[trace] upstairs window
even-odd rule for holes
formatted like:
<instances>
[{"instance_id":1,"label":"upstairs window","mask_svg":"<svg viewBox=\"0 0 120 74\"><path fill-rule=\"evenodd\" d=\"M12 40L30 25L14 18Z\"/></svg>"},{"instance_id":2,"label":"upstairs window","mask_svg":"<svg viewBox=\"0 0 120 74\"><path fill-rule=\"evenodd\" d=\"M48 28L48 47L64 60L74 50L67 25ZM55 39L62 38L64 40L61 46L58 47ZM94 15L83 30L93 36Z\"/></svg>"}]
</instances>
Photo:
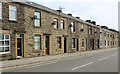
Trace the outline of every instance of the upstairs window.
<instances>
[{"instance_id":1,"label":"upstairs window","mask_svg":"<svg viewBox=\"0 0 120 74\"><path fill-rule=\"evenodd\" d=\"M34 44L35 48L34 46L35 49L40 49L41 47L40 48L41 42L41 36L39 35L35 35L34 40Z\"/></svg>"},{"instance_id":2,"label":"upstairs window","mask_svg":"<svg viewBox=\"0 0 120 74\"><path fill-rule=\"evenodd\" d=\"M36 18L34 21L35 28L36 27L40 27L41 25L41 12L35 12L34 14Z\"/></svg>"},{"instance_id":3,"label":"upstairs window","mask_svg":"<svg viewBox=\"0 0 120 74\"><path fill-rule=\"evenodd\" d=\"M54 28L58 29L58 19L56 18L54 18Z\"/></svg>"},{"instance_id":4,"label":"upstairs window","mask_svg":"<svg viewBox=\"0 0 120 74\"><path fill-rule=\"evenodd\" d=\"M95 36L97 36L97 28L95 28Z\"/></svg>"},{"instance_id":5,"label":"upstairs window","mask_svg":"<svg viewBox=\"0 0 120 74\"><path fill-rule=\"evenodd\" d=\"M92 27L89 27L89 35L92 35Z\"/></svg>"},{"instance_id":6,"label":"upstairs window","mask_svg":"<svg viewBox=\"0 0 120 74\"><path fill-rule=\"evenodd\" d=\"M72 38L72 48L75 48L75 38Z\"/></svg>"},{"instance_id":7,"label":"upstairs window","mask_svg":"<svg viewBox=\"0 0 120 74\"><path fill-rule=\"evenodd\" d=\"M61 37L57 37L57 44L58 48L62 49L61 48Z\"/></svg>"},{"instance_id":8,"label":"upstairs window","mask_svg":"<svg viewBox=\"0 0 120 74\"><path fill-rule=\"evenodd\" d=\"M75 23L73 22L71 22L71 32L75 32Z\"/></svg>"},{"instance_id":9,"label":"upstairs window","mask_svg":"<svg viewBox=\"0 0 120 74\"><path fill-rule=\"evenodd\" d=\"M102 37L102 32L100 32L100 37Z\"/></svg>"},{"instance_id":10,"label":"upstairs window","mask_svg":"<svg viewBox=\"0 0 120 74\"><path fill-rule=\"evenodd\" d=\"M104 36L106 37L106 32L104 32Z\"/></svg>"},{"instance_id":11,"label":"upstairs window","mask_svg":"<svg viewBox=\"0 0 120 74\"><path fill-rule=\"evenodd\" d=\"M61 20L61 29L65 29L64 22L64 20Z\"/></svg>"},{"instance_id":12,"label":"upstairs window","mask_svg":"<svg viewBox=\"0 0 120 74\"><path fill-rule=\"evenodd\" d=\"M0 19L2 19L2 3L0 3Z\"/></svg>"},{"instance_id":13,"label":"upstairs window","mask_svg":"<svg viewBox=\"0 0 120 74\"><path fill-rule=\"evenodd\" d=\"M17 18L17 8L15 6L9 5L9 20L15 20L16 22Z\"/></svg>"},{"instance_id":14,"label":"upstairs window","mask_svg":"<svg viewBox=\"0 0 120 74\"><path fill-rule=\"evenodd\" d=\"M83 35L84 32L84 25L81 25L81 31Z\"/></svg>"},{"instance_id":15,"label":"upstairs window","mask_svg":"<svg viewBox=\"0 0 120 74\"><path fill-rule=\"evenodd\" d=\"M0 53L3 53L10 52L10 35L8 34L0 34Z\"/></svg>"}]
</instances>

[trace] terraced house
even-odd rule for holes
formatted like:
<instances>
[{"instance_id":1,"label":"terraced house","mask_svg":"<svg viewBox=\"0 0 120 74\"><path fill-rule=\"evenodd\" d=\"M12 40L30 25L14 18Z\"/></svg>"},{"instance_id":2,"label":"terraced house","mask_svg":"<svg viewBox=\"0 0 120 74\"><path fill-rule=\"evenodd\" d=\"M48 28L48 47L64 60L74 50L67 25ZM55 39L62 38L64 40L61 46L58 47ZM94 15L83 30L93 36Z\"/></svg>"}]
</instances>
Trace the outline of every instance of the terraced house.
<instances>
[{"instance_id":1,"label":"terraced house","mask_svg":"<svg viewBox=\"0 0 120 74\"><path fill-rule=\"evenodd\" d=\"M23 57L27 58L32 57L36 57L50 55L57 55L67 53L71 53L75 52L91 50L103 48L105 46L100 45L101 43L100 39L105 39L100 37L101 29L103 33L103 31L104 29L97 25L96 26L96 22L94 21L91 22L90 20L84 21L82 20L78 17L73 17L72 14L65 14L60 10L54 10L44 6L37 4L33 2L25 1L27 2L0 2L0 23L1 27L0 36L0 54L2 54L2 58L5 59L7 59L11 57L21 58ZM114 32L114 40L116 42L111 44L114 45L114 47L119 47L117 46L118 40L118 33L115 31L111 31L108 33L112 33L112 38Z\"/></svg>"}]
</instances>

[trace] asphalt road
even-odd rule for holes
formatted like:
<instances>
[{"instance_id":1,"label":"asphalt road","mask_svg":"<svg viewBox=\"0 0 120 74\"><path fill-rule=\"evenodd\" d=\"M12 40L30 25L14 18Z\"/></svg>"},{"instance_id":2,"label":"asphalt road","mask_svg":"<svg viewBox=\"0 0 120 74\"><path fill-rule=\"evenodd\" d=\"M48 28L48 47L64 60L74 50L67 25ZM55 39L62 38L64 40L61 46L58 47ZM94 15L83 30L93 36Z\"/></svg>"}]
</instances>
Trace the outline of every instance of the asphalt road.
<instances>
[{"instance_id":1,"label":"asphalt road","mask_svg":"<svg viewBox=\"0 0 120 74\"><path fill-rule=\"evenodd\" d=\"M116 49L114 50L105 52L91 55L81 56L73 57L59 60L49 61L44 63L31 65L23 67L15 67L17 68L3 70L3 72L118 72L118 50Z\"/></svg>"}]
</instances>

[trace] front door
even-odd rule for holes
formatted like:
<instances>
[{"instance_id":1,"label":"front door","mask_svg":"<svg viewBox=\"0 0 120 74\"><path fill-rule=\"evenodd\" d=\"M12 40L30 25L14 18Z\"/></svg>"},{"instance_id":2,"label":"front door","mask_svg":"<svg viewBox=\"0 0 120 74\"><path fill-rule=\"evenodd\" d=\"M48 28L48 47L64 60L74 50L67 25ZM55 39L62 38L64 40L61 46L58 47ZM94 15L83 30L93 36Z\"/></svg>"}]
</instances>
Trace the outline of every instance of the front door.
<instances>
[{"instance_id":1,"label":"front door","mask_svg":"<svg viewBox=\"0 0 120 74\"><path fill-rule=\"evenodd\" d=\"M79 39L77 37L77 51L79 51Z\"/></svg>"},{"instance_id":2,"label":"front door","mask_svg":"<svg viewBox=\"0 0 120 74\"><path fill-rule=\"evenodd\" d=\"M94 39L91 40L93 40L92 43L92 50L94 50Z\"/></svg>"},{"instance_id":3,"label":"front door","mask_svg":"<svg viewBox=\"0 0 120 74\"><path fill-rule=\"evenodd\" d=\"M23 56L23 34L17 34L17 57L20 58Z\"/></svg>"},{"instance_id":4,"label":"front door","mask_svg":"<svg viewBox=\"0 0 120 74\"><path fill-rule=\"evenodd\" d=\"M66 43L66 37L64 37L64 53L68 52L67 51L66 47L67 48L66 46L67 44L66 45L67 41Z\"/></svg>"},{"instance_id":5,"label":"front door","mask_svg":"<svg viewBox=\"0 0 120 74\"><path fill-rule=\"evenodd\" d=\"M99 48L99 38L98 40L98 50Z\"/></svg>"},{"instance_id":6,"label":"front door","mask_svg":"<svg viewBox=\"0 0 120 74\"><path fill-rule=\"evenodd\" d=\"M49 36L46 36L45 39L45 51L46 55L49 55Z\"/></svg>"}]
</instances>

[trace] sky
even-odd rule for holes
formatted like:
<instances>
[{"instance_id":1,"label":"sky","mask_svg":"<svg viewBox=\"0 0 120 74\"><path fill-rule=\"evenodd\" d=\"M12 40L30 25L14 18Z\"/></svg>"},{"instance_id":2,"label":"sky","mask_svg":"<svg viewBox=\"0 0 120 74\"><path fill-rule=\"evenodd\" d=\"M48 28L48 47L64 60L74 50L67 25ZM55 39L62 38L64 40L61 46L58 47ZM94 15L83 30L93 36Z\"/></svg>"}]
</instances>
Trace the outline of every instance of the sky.
<instances>
[{"instance_id":1,"label":"sky","mask_svg":"<svg viewBox=\"0 0 120 74\"><path fill-rule=\"evenodd\" d=\"M118 30L118 4L119 0L28 0L39 4L40 4L53 9L58 10L60 6L61 7L63 8L62 11L64 13L69 14L67 13L72 13L72 14L75 18L76 16L80 17L83 20L89 20L96 21L97 25L104 26L108 26L110 28Z\"/></svg>"}]
</instances>

